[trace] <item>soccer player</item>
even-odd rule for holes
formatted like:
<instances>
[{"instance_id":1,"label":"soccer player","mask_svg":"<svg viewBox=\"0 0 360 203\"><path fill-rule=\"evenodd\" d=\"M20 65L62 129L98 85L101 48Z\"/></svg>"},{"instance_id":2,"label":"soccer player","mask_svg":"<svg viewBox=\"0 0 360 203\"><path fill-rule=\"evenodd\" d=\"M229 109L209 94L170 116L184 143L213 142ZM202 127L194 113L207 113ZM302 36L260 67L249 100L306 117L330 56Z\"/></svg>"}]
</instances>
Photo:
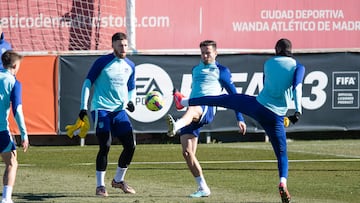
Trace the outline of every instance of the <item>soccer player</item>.
<instances>
[{"instance_id":1,"label":"soccer player","mask_svg":"<svg viewBox=\"0 0 360 203\"><path fill-rule=\"evenodd\" d=\"M125 175L134 155L136 145L136 141L133 132L132 126L125 109L132 113L135 109L133 102L136 96L135 87L135 66L133 62L126 57L126 53L128 46L128 42L126 34L119 32L112 35L112 43L113 53L99 57L94 63L89 71L87 76L83 84L81 96L81 104L79 118L83 119L86 114L87 116L88 102L91 87L93 86L94 90L91 103L91 114L94 122L96 135L99 145L99 149L96 160L96 195L105 197L108 196L105 186L104 180L108 161L107 159L113 137L117 137L121 142L123 146L123 150L120 155L116 172L111 184L115 188L119 188L125 192L134 194L135 190L127 184L124 180Z\"/></svg>"},{"instance_id":2,"label":"soccer player","mask_svg":"<svg viewBox=\"0 0 360 203\"><path fill-rule=\"evenodd\" d=\"M296 109L294 115L289 116L289 120L294 124L298 121L302 112L301 100L302 96L302 83L305 70L304 66L297 62L292 56L292 44L290 40L286 39L281 39L277 41L275 48L276 56L267 60L264 65L264 87L257 97L242 94L238 94L215 96L209 96L197 98L183 99L181 93L174 93L177 98L178 106L208 105L219 106L236 110L250 116L259 122L269 137L278 162L278 168L280 180L279 187L279 192L283 203L289 203L291 198L287 188L288 168L288 160L287 151L286 134L283 122L288 109L287 101L294 100Z\"/></svg>"},{"instance_id":3,"label":"soccer player","mask_svg":"<svg viewBox=\"0 0 360 203\"><path fill-rule=\"evenodd\" d=\"M11 44L5 40L4 34L2 30L2 25L0 20L0 57L5 51L13 49L11 48ZM3 65L1 59L0 62L0 70L3 69Z\"/></svg>"},{"instance_id":4,"label":"soccer player","mask_svg":"<svg viewBox=\"0 0 360 203\"><path fill-rule=\"evenodd\" d=\"M183 156L188 166L198 185L198 190L189 196L194 198L201 197L205 197L209 196L211 192L206 182L199 162L196 156L197 145L201 127L213 121L216 110L216 107L202 105L200 106L193 106L189 107L184 115L179 120L175 121L169 113L167 120L169 129L168 134L171 137L175 135L179 130ZM236 89L231 79L231 73L229 69L216 61L217 51L217 45L215 41L207 40L200 43L201 56L201 60L199 64L193 67L192 72L192 88L190 98L195 98L210 95L217 95L221 94L222 89L225 88L229 94L236 94ZM246 132L246 125L242 116L241 113L236 112L236 116L240 129L243 134ZM183 107L176 105L177 109L182 109Z\"/></svg>"},{"instance_id":5,"label":"soccer player","mask_svg":"<svg viewBox=\"0 0 360 203\"><path fill-rule=\"evenodd\" d=\"M10 133L9 128L9 123L8 119L10 111L10 103L17 124L21 134L21 142L24 152L27 151L29 144L22 108L22 91L21 84L15 77L20 68L20 64L22 56L15 52L10 50L4 52L1 58L3 63L4 69L0 70L0 150L1 156L5 164L5 170L3 178L3 182L2 203L12 203L12 192L16 177L18 163L17 160L17 156L16 147L13 138Z\"/></svg>"}]
</instances>

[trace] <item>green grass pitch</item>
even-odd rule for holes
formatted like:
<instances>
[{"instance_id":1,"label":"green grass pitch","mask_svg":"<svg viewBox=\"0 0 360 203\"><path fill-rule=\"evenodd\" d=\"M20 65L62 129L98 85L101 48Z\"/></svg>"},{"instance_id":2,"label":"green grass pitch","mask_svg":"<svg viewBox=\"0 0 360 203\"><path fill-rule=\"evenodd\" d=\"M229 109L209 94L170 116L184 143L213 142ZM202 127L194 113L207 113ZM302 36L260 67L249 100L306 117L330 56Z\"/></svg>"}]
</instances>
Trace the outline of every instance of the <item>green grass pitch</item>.
<instances>
[{"instance_id":1,"label":"green grass pitch","mask_svg":"<svg viewBox=\"0 0 360 203\"><path fill-rule=\"evenodd\" d=\"M181 155L181 146L177 144L142 144L137 146L134 158L126 176L126 181L138 192L134 195L124 194L118 189L111 188L110 184L115 172L118 155L122 149L122 145L113 145L110 150L106 181L109 198L100 198L95 196L95 159L97 151L97 146L83 146L30 147L27 154L18 149L19 168L13 195L14 202L87 202L123 202L127 203L168 202L189 202L193 203L220 202L275 203L281 201L277 190L278 178L277 165L270 143L248 142L199 145L197 155L203 168L204 175L212 191L212 195L206 198L196 199L189 199L188 195L196 190L196 184ZM360 140L333 140L329 141L294 141L288 143L290 165L288 187L295 203L335 203L358 202L360 195ZM2 175L5 164L1 163L0 169Z\"/></svg>"}]
</instances>

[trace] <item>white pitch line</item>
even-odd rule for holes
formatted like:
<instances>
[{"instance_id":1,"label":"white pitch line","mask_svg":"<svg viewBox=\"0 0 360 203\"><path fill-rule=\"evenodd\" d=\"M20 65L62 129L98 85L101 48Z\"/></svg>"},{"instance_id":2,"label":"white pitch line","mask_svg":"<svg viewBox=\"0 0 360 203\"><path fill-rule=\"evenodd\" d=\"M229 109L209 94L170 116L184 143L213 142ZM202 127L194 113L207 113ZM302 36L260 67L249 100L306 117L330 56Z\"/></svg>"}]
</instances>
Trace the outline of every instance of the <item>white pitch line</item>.
<instances>
[{"instance_id":1,"label":"white pitch line","mask_svg":"<svg viewBox=\"0 0 360 203\"><path fill-rule=\"evenodd\" d=\"M339 157L346 158L360 158L360 156L358 155L341 154L337 153L320 152L312 151L306 151L306 149L302 150L297 149L293 149L301 145L289 145L288 148L288 154L289 152L296 153L312 154L317 155L326 155ZM273 151L271 147L271 146L264 145L266 146L252 145L246 145L241 146L227 146L225 147L231 148L238 149L236 148L247 149L257 149ZM310 146L310 145L315 147L317 146L324 147L325 145L329 147L330 146L336 146L339 144L309 144L306 146ZM350 146L358 146L358 144L350 144Z\"/></svg>"},{"instance_id":2,"label":"white pitch line","mask_svg":"<svg viewBox=\"0 0 360 203\"><path fill-rule=\"evenodd\" d=\"M230 160L228 161L201 161L199 162L205 164L209 164L236 163L275 163L278 161L276 160ZM360 159L313 159L309 160L289 160L289 162L295 162L299 163L304 162L360 162ZM153 165L172 164L185 164L185 162L180 161L176 161L174 162L133 162L130 164L135 165ZM95 165L95 163L79 163L75 164L70 164L73 166L82 166ZM110 165L114 165L118 163L116 162L107 163Z\"/></svg>"},{"instance_id":3,"label":"white pitch line","mask_svg":"<svg viewBox=\"0 0 360 203\"><path fill-rule=\"evenodd\" d=\"M275 163L278 161L276 160L229 160L227 161L200 161L200 163L207 164L214 164L243 163ZM308 160L289 160L289 162L299 163L304 162L302 163L309 162L360 162L360 159L310 159ZM173 162L133 162L130 164L135 165L154 165L173 164L185 164L185 162L181 161L175 161ZM95 165L95 163L78 163L74 164L70 164L70 166L88 166ZM19 164L20 167L34 167L37 165L35 164ZM119 164L116 162L110 162L109 165L114 165ZM0 164L0 168L2 167Z\"/></svg>"},{"instance_id":4,"label":"white pitch line","mask_svg":"<svg viewBox=\"0 0 360 203\"><path fill-rule=\"evenodd\" d=\"M33 164L18 164L18 166L23 167L33 167L37 165ZM0 165L0 167L4 167L3 166L5 167L5 165Z\"/></svg>"}]
</instances>

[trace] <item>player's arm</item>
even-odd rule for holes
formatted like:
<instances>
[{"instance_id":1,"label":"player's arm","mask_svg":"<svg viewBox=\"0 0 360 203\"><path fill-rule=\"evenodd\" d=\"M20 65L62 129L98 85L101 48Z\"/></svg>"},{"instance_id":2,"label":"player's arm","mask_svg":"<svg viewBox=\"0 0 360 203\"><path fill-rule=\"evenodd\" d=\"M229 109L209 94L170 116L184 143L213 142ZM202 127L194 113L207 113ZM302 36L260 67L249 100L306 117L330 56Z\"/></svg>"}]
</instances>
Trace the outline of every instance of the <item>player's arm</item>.
<instances>
[{"instance_id":1,"label":"player's arm","mask_svg":"<svg viewBox=\"0 0 360 203\"><path fill-rule=\"evenodd\" d=\"M81 99L80 109L83 110L87 110L88 108L88 102L90 95L90 91L92 84L92 83L87 77L84 81L82 86Z\"/></svg>"},{"instance_id":2,"label":"player's arm","mask_svg":"<svg viewBox=\"0 0 360 203\"><path fill-rule=\"evenodd\" d=\"M292 90L294 98L295 107L295 111L294 115L288 117L289 120L294 124L299 120L302 113L302 102L301 104L302 96L302 82L304 77L305 71L305 67L301 64L297 63L294 75L292 87L293 87Z\"/></svg>"},{"instance_id":3,"label":"player's arm","mask_svg":"<svg viewBox=\"0 0 360 203\"><path fill-rule=\"evenodd\" d=\"M135 76L135 64L133 62L126 58L126 62L129 64L132 69L132 72L129 78L127 83L128 93L128 101L126 109L131 112L133 112L135 110L135 106L134 104L136 97L136 93Z\"/></svg>"},{"instance_id":4,"label":"player's arm","mask_svg":"<svg viewBox=\"0 0 360 203\"><path fill-rule=\"evenodd\" d=\"M84 81L82 86L81 97L80 111L79 116L82 121L83 119L83 117L88 114L86 112L88 108L88 101L90 96L90 92L92 85L100 74L102 70L105 65L103 60L101 59L103 58L98 58L91 67Z\"/></svg>"},{"instance_id":5,"label":"player's arm","mask_svg":"<svg viewBox=\"0 0 360 203\"><path fill-rule=\"evenodd\" d=\"M88 101L90 96L90 92L93 82L91 81L95 81L96 77L93 77L93 74L90 74L92 69L91 69L87 77L84 81L82 87L81 96L80 101L81 99L80 107L80 111L78 115L78 117L74 125L67 125L65 128L69 137L72 138L74 134L74 132L80 128L80 131L79 136L83 138L85 137L87 133L90 126L89 120L87 114L88 105Z\"/></svg>"},{"instance_id":6,"label":"player's arm","mask_svg":"<svg viewBox=\"0 0 360 203\"><path fill-rule=\"evenodd\" d=\"M134 102L136 97L136 93L135 76L135 64L131 61L127 59L127 63L131 66L132 70L132 72L129 78L127 83L128 93L128 101Z\"/></svg>"},{"instance_id":7,"label":"player's arm","mask_svg":"<svg viewBox=\"0 0 360 203\"><path fill-rule=\"evenodd\" d=\"M130 88L128 85L128 101L130 102L134 102L136 97L136 91L135 87Z\"/></svg>"},{"instance_id":8,"label":"player's arm","mask_svg":"<svg viewBox=\"0 0 360 203\"><path fill-rule=\"evenodd\" d=\"M228 94L237 94L237 91L235 86L231 78L231 73L229 69L224 67L225 68L220 68L220 79L219 79L222 86L224 87ZM241 113L236 111L235 112L236 118L239 123L238 124L242 134L245 134L246 130L246 125L243 117Z\"/></svg>"},{"instance_id":9,"label":"player's arm","mask_svg":"<svg viewBox=\"0 0 360 203\"><path fill-rule=\"evenodd\" d=\"M90 128L90 123L87 115L88 105L88 101L90 96L90 92L92 85L100 74L106 64L107 61L105 57L100 57L100 58L96 60L90 69L87 76L82 85L80 111L78 117L75 124L66 126L67 134L71 139L73 135L75 130L80 129L79 137L84 138L86 137L87 133Z\"/></svg>"},{"instance_id":10,"label":"player's arm","mask_svg":"<svg viewBox=\"0 0 360 203\"><path fill-rule=\"evenodd\" d=\"M22 87L20 82L16 81L12 90L10 98L11 101L13 114L18 127L20 132L21 139L23 150L26 151L28 147L29 144L27 131L22 107Z\"/></svg>"},{"instance_id":11,"label":"player's arm","mask_svg":"<svg viewBox=\"0 0 360 203\"><path fill-rule=\"evenodd\" d=\"M301 64L298 63L294 74L293 85L292 83L293 88L292 91L293 91L295 106L296 112L302 113L302 106L301 102L302 98L302 82L304 77L305 71L305 67Z\"/></svg>"}]
</instances>

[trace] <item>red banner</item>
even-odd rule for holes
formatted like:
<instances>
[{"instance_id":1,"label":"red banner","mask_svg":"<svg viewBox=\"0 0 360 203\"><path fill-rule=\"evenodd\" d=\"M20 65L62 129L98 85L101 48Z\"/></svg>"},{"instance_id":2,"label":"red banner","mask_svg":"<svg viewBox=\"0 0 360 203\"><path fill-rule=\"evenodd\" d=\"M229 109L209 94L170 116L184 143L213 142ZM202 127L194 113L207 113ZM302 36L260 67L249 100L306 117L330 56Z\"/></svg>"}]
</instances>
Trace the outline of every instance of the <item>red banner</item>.
<instances>
[{"instance_id":1,"label":"red banner","mask_svg":"<svg viewBox=\"0 0 360 203\"><path fill-rule=\"evenodd\" d=\"M139 27L137 36L139 49L161 49L165 48L172 49L197 48L199 41L206 39L213 39L219 42L220 48L239 49L272 49L276 41L280 38L286 37L292 40L295 48L302 49L341 48L360 48L360 1L350 0L345 3L337 0L319 1L307 0L293 1L271 0L256 0L250 1L228 0L220 2L207 0L195 1L190 0L174 1L170 4L168 0L157 0L155 6L153 1L142 0L137 2L137 16L143 16L160 15L169 17L169 28L160 27L151 29Z\"/></svg>"},{"instance_id":2,"label":"red banner","mask_svg":"<svg viewBox=\"0 0 360 203\"><path fill-rule=\"evenodd\" d=\"M58 82L57 56L25 56L22 62L20 70L16 78L22 83L22 101L24 116L28 134L33 135L53 135L57 134L57 125L58 121L57 116L58 106L57 102ZM11 112L10 121L10 129L13 134L20 134Z\"/></svg>"},{"instance_id":3,"label":"red banner","mask_svg":"<svg viewBox=\"0 0 360 203\"><path fill-rule=\"evenodd\" d=\"M310 0L285 1L281 0L228 0L224 1L198 0L158 0L154 1L144 0L136 0L136 45L137 50L162 49L197 49L199 42L205 39L212 39L218 42L221 49L273 49L274 43L280 38L286 37L293 41L295 49L332 49L336 48L349 49L360 47L360 0L349 0L345 2L337 0L318 1ZM11 42L16 50L27 51L56 51L79 50L111 50L111 35L118 31L126 31L126 0L87 0L81 1L59 0L55 2L42 0L19 0L16 4L9 1L0 0L1 10L0 14L6 38Z\"/></svg>"}]
</instances>

